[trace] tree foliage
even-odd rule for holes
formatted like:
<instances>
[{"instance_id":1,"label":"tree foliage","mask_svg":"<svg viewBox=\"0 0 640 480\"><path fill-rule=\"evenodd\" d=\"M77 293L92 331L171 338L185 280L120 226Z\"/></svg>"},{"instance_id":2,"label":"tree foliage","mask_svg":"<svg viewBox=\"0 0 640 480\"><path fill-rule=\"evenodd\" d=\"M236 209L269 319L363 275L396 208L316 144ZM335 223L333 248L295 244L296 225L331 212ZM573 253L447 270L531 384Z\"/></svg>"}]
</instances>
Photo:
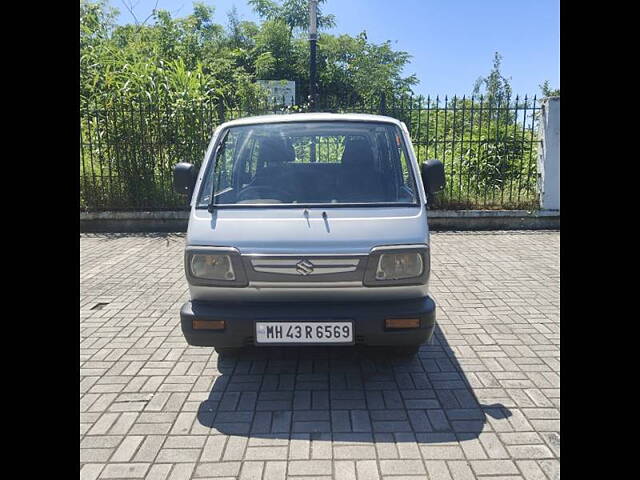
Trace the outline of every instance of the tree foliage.
<instances>
[{"instance_id":1,"label":"tree foliage","mask_svg":"<svg viewBox=\"0 0 640 480\"><path fill-rule=\"evenodd\" d=\"M560 89L554 89L550 87L550 84L548 80L545 80L539 87L542 93L543 97L561 96L560 95Z\"/></svg>"},{"instance_id":2,"label":"tree foliage","mask_svg":"<svg viewBox=\"0 0 640 480\"><path fill-rule=\"evenodd\" d=\"M149 208L155 205L176 206L182 201L171 192L169 168L178 158L199 164L213 127L231 113L266 100L265 92L257 85L256 80L286 79L295 81L299 99L307 99L309 50L305 32L308 28L307 0L251 0L251 4L263 21L258 23L242 20L235 9L227 13L226 26L214 22L214 7L195 2L191 14L176 19L167 10L154 10L144 22L116 25L117 11L105 0L80 0L80 18L81 174L82 178L81 201L84 206L108 205L112 208ZM355 37L321 33L318 44L318 71L321 89L354 100L372 99L382 91L393 97L408 92L417 82L415 76L404 77L402 73L410 58L407 53L393 50L389 42L378 45L368 41L364 33ZM335 26L334 16L318 12L319 29Z\"/></svg>"},{"instance_id":3,"label":"tree foliage","mask_svg":"<svg viewBox=\"0 0 640 480\"><path fill-rule=\"evenodd\" d=\"M248 0L261 19L260 23L243 20L234 8L226 14L226 26L214 22L215 8L195 2L191 14L175 19L167 10L154 10L144 22L116 25L116 11L104 0L80 0L81 204L84 208L177 208L183 201L171 189L171 164L186 160L199 165L214 127L231 116L262 111L255 106L267 98L255 80L295 80L299 101L307 98L309 82L308 8L306 0ZM320 12L318 17L320 32L317 46L320 99L337 102L339 110L378 112L384 109L381 98L386 98L387 113L409 124L419 159L438 158L445 162L448 190L438 198L441 205L458 208L501 206L523 207L535 201L535 175L531 165L535 158L534 115L513 108L523 101L511 98L510 80L501 73L501 56L496 52L490 74L477 80L473 98L428 100L411 97L418 78L402 73L412 57L406 52L394 50L390 42L376 43L369 41L365 31L357 35L334 35L321 31L335 24L334 16ZM546 82L540 86L544 94L560 94Z\"/></svg>"},{"instance_id":4,"label":"tree foliage","mask_svg":"<svg viewBox=\"0 0 640 480\"><path fill-rule=\"evenodd\" d=\"M270 20L277 19L282 19L287 25L292 33L296 29L304 31L308 31L309 27L309 15L308 0L284 0L280 3L270 0L248 0L248 2L262 19ZM317 25L318 29L331 28L335 26L335 16L331 14L323 15L320 5L326 2L326 0L319 0L317 12Z\"/></svg>"},{"instance_id":5,"label":"tree foliage","mask_svg":"<svg viewBox=\"0 0 640 480\"><path fill-rule=\"evenodd\" d=\"M295 81L301 99L307 98L309 50L305 32L308 28L308 4L306 0L249 0L250 4L263 20L260 24L242 20L235 9L227 13L227 25L214 23L214 7L194 2L192 14L176 19L167 10L153 10L149 22L121 25L115 25L116 11L104 0L80 0L81 101L103 103L141 99L168 104L205 100L233 107L263 98L255 80L287 79ZM321 89L359 98L371 97L376 91L385 90L391 95L408 92L417 82L415 75L403 76L403 70L411 58L408 53L392 49L390 42L376 44L368 41L365 33L355 36L321 33L318 45L318 71ZM320 29L335 26L335 16L319 12L318 21Z\"/></svg>"},{"instance_id":6,"label":"tree foliage","mask_svg":"<svg viewBox=\"0 0 640 480\"><path fill-rule=\"evenodd\" d=\"M493 68L487 77L479 77L474 86L473 92L476 96L481 94L491 102L496 104L500 103L505 104L510 100L512 93L510 79L503 76L500 69L502 60L502 57L499 52L494 52Z\"/></svg>"}]
</instances>

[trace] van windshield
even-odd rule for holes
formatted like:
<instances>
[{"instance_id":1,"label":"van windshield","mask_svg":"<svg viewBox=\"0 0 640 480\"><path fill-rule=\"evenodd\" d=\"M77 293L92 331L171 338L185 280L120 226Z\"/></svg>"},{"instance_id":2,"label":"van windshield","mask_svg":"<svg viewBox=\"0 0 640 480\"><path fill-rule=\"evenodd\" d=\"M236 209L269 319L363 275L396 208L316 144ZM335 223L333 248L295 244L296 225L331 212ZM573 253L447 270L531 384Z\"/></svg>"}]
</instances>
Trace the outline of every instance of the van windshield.
<instances>
[{"instance_id":1,"label":"van windshield","mask_svg":"<svg viewBox=\"0 0 640 480\"><path fill-rule=\"evenodd\" d=\"M392 124L372 122L347 122L325 121L260 124L232 127L227 130L207 168L198 197L197 208L206 208L211 203L217 206L314 205L342 205L417 204L416 184L400 129Z\"/></svg>"}]
</instances>

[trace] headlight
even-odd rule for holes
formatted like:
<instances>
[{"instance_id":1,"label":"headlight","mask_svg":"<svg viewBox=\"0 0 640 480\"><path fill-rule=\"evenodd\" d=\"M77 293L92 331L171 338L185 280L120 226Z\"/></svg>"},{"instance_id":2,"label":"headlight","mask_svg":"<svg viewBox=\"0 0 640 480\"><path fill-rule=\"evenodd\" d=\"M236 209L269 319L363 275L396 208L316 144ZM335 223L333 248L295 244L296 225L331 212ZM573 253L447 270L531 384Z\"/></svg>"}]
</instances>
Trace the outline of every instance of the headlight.
<instances>
[{"instance_id":1,"label":"headlight","mask_svg":"<svg viewBox=\"0 0 640 480\"><path fill-rule=\"evenodd\" d=\"M389 253L381 254L378 263L375 276L377 280L396 280L417 277L423 273L424 265L421 253Z\"/></svg>"},{"instance_id":2,"label":"headlight","mask_svg":"<svg viewBox=\"0 0 640 480\"><path fill-rule=\"evenodd\" d=\"M246 286L248 283L240 254L238 250L230 247L219 247L187 246L185 253L185 271L189 284L201 286L242 287Z\"/></svg>"},{"instance_id":3,"label":"headlight","mask_svg":"<svg viewBox=\"0 0 640 480\"><path fill-rule=\"evenodd\" d=\"M370 287L404 285L422 285L428 282L430 271L430 262L429 247L425 245L409 245L405 246L383 246L373 248L369 257L364 278L364 284Z\"/></svg>"},{"instance_id":4,"label":"headlight","mask_svg":"<svg viewBox=\"0 0 640 480\"><path fill-rule=\"evenodd\" d=\"M211 254L192 254L190 265L192 275L201 279L234 281L236 277L231 260L229 255Z\"/></svg>"}]
</instances>

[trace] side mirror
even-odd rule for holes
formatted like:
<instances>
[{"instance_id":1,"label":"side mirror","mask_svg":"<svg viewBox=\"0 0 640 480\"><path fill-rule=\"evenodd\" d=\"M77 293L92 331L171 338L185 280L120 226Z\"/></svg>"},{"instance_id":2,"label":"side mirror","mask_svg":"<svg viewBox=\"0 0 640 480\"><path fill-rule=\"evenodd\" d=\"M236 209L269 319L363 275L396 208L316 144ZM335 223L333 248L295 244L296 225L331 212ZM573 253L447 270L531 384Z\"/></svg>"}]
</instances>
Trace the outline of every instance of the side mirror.
<instances>
[{"instance_id":1,"label":"side mirror","mask_svg":"<svg viewBox=\"0 0 640 480\"><path fill-rule=\"evenodd\" d=\"M425 161L421 167L421 175L425 190L428 195L432 195L443 190L445 186L445 177L444 166L442 162L435 159Z\"/></svg>"},{"instance_id":2,"label":"side mirror","mask_svg":"<svg viewBox=\"0 0 640 480\"><path fill-rule=\"evenodd\" d=\"M175 165L173 169L173 184L175 191L181 194L185 194L190 197L195 186L196 176L195 168L191 163L182 162Z\"/></svg>"}]
</instances>

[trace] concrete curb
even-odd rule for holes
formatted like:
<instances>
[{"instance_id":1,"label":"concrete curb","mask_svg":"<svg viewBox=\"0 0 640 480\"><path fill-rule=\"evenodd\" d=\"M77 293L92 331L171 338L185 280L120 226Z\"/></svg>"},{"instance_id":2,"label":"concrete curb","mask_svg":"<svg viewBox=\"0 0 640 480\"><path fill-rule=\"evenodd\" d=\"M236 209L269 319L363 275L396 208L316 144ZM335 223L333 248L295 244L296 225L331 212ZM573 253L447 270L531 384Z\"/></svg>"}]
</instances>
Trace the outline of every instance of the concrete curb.
<instances>
[{"instance_id":1,"label":"concrete curb","mask_svg":"<svg viewBox=\"0 0 640 480\"><path fill-rule=\"evenodd\" d=\"M462 230L560 230L560 212L549 210L531 211L515 210L435 210L428 212L428 220L430 228L435 231ZM80 212L80 231L84 233L119 232L185 232L187 227L189 211L135 211L113 212L105 212Z\"/></svg>"}]
</instances>

